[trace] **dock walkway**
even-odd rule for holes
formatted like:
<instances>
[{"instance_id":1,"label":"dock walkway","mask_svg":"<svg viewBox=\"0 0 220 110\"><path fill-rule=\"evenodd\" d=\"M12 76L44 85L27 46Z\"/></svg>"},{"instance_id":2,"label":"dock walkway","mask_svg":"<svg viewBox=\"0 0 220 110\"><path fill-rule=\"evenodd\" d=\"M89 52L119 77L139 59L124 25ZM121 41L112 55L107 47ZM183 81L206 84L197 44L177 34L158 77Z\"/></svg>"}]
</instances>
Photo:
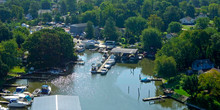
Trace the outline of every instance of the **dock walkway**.
<instances>
[{"instance_id":1,"label":"dock walkway","mask_svg":"<svg viewBox=\"0 0 220 110\"><path fill-rule=\"evenodd\" d=\"M106 63L107 63L110 58L110 56L109 56L102 65L98 70L97 73L101 73L101 71L104 67Z\"/></svg>"},{"instance_id":2,"label":"dock walkway","mask_svg":"<svg viewBox=\"0 0 220 110\"><path fill-rule=\"evenodd\" d=\"M164 96L160 96L147 98L141 99L144 101L145 101L158 100L163 98L167 98L167 96L163 95Z\"/></svg>"}]
</instances>

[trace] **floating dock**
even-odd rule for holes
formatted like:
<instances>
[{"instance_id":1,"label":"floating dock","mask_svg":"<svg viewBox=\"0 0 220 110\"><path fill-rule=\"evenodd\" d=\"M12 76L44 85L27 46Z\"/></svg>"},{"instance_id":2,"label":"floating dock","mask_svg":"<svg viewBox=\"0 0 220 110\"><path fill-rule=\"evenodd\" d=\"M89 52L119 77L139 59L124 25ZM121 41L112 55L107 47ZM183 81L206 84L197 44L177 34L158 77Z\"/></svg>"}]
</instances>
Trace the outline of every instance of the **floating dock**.
<instances>
[{"instance_id":1,"label":"floating dock","mask_svg":"<svg viewBox=\"0 0 220 110\"><path fill-rule=\"evenodd\" d=\"M147 98L141 99L144 101L148 101L157 100L161 99L166 98L168 97L164 95L162 96L160 96Z\"/></svg>"},{"instance_id":2,"label":"floating dock","mask_svg":"<svg viewBox=\"0 0 220 110\"><path fill-rule=\"evenodd\" d=\"M14 87L23 86L27 86L25 85L13 84L3 84L4 87Z\"/></svg>"},{"instance_id":3,"label":"floating dock","mask_svg":"<svg viewBox=\"0 0 220 110\"><path fill-rule=\"evenodd\" d=\"M9 104L9 102L7 101L0 101L1 104Z\"/></svg>"}]
</instances>

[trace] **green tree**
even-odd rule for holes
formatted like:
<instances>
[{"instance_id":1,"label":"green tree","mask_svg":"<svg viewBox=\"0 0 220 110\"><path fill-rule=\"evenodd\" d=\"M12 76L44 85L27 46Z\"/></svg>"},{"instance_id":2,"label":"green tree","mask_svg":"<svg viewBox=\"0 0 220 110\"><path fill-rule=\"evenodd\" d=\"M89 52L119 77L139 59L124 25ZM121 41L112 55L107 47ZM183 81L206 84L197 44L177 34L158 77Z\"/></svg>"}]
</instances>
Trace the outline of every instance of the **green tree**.
<instances>
[{"instance_id":1,"label":"green tree","mask_svg":"<svg viewBox=\"0 0 220 110\"><path fill-rule=\"evenodd\" d=\"M210 40L211 44L209 48L209 49L208 53L207 53L210 59L212 59L216 65L220 65L220 49L219 51L220 43L220 33L214 33L216 34L212 35Z\"/></svg>"},{"instance_id":2,"label":"green tree","mask_svg":"<svg viewBox=\"0 0 220 110\"><path fill-rule=\"evenodd\" d=\"M159 57L157 57L155 61L155 68L154 68L156 72L159 77L164 77L168 78L176 75L177 70L176 69L176 62L174 58L173 57L161 56Z\"/></svg>"},{"instance_id":3,"label":"green tree","mask_svg":"<svg viewBox=\"0 0 220 110\"><path fill-rule=\"evenodd\" d=\"M209 14L210 18L214 18L216 15L217 17L220 16L218 12L219 10L219 4L213 3L211 4L210 4L208 8L209 12L210 16Z\"/></svg>"},{"instance_id":4,"label":"green tree","mask_svg":"<svg viewBox=\"0 0 220 110\"><path fill-rule=\"evenodd\" d=\"M153 12L152 8L153 10L152 3L150 1L146 0L146 2L145 0L141 9L141 14L143 18L148 18Z\"/></svg>"},{"instance_id":5,"label":"green tree","mask_svg":"<svg viewBox=\"0 0 220 110\"><path fill-rule=\"evenodd\" d=\"M199 83L197 75L191 75L193 76L188 76L183 79L183 82L182 87L187 93L191 95L192 98L194 98L198 92L199 90L198 86L199 88Z\"/></svg>"},{"instance_id":6,"label":"green tree","mask_svg":"<svg viewBox=\"0 0 220 110\"><path fill-rule=\"evenodd\" d=\"M127 32L128 31L132 33L132 35L139 36L141 33L145 28L147 23L145 19L139 16L137 17L132 17L128 18L125 22L125 27Z\"/></svg>"},{"instance_id":7,"label":"green tree","mask_svg":"<svg viewBox=\"0 0 220 110\"><path fill-rule=\"evenodd\" d=\"M19 48L21 48L21 44L24 43L26 37L25 34L24 34L20 32L14 32L14 34L13 34L15 39L17 43Z\"/></svg>"},{"instance_id":8,"label":"green tree","mask_svg":"<svg viewBox=\"0 0 220 110\"><path fill-rule=\"evenodd\" d=\"M48 29L44 29L40 31L34 33L30 36L28 38L23 45L23 46L25 50L29 51L28 62L28 66L31 67L39 68L56 67L66 63L67 62L76 60L76 56L74 54L74 45L72 41L73 40L71 36L68 34L59 29L54 29L52 30Z\"/></svg>"},{"instance_id":9,"label":"green tree","mask_svg":"<svg viewBox=\"0 0 220 110\"><path fill-rule=\"evenodd\" d=\"M42 21L45 22L51 22L52 20L52 15L49 13L44 13L42 16Z\"/></svg>"},{"instance_id":10,"label":"green tree","mask_svg":"<svg viewBox=\"0 0 220 110\"><path fill-rule=\"evenodd\" d=\"M106 40L110 40L117 41L119 36L118 32L116 28L115 23L112 18L108 18L106 21L104 28L104 36Z\"/></svg>"},{"instance_id":11,"label":"green tree","mask_svg":"<svg viewBox=\"0 0 220 110\"><path fill-rule=\"evenodd\" d=\"M178 7L174 6L171 6L167 7L163 15L163 19L165 24L165 27L167 27L169 23L174 22L172 21L177 21L178 22L182 16L183 12L182 14L182 10L181 12L180 9Z\"/></svg>"},{"instance_id":12,"label":"green tree","mask_svg":"<svg viewBox=\"0 0 220 110\"><path fill-rule=\"evenodd\" d=\"M161 38L160 33L158 30L151 28L149 28L142 31L142 33L141 37L142 37L143 46L144 50L150 52L148 51L152 51L155 52L156 50L161 48L162 44L162 42Z\"/></svg>"},{"instance_id":13,"label":"green tree","mask_svg":"<svg viewBox=\"0 0 220 110\"><path fill-rule=\"evenodd\" d=\"M38 11L40 6L39 2L33 1L31 1L30 5L29 12L32 16L33 18L37 18L38 16Z\"/></svg>"},{"instance_id":14,"label":"green tree","mask_svg":"<svg viewBox=\"0 0 220 110\"><path fill-rule=\"evenodd\" d=\"M64 16L67 12L67 7L65 1L64 0L62 1L60 7L61 5L60 10L60 11Z\"/></svg>"},{"instance_id":15,"label":"green tree","mask_svg":"<svg viewBox=\"0 0 220 110\"><path fill-rule=\"evenodd\" d=\"M195 7L191 5L190 5L186 7L186 16L195 17Z\"/></svg>"},{"instance_id":16,"label":"green tree","mask_svg":"<svg viewBox=\"0 0 220 110\"><path fill-rule=\"evenodd\" d=\"M0 8L0 20L3 22L7 21L11 19L11 11L8 9L4 9Z\"/></svg>"},{"instance_id":17,"label":"green tree","mask_svg":"<svg viewBox=\"0 0 220 110\"><path fill-rule=\"evenodd\" d=\"M67 10L68 11L72 13L76 12L77 6L77 1L75 0L66 0Z\"/></svg>"},{"instance_id":18,"label":"green tree","mask_svg":"<svg viewBox=\"0 0 220 110\"><path fill-rule=\"evenodd\" d=\"M22 7L14 5L12 5L12 10L11 8L12 12L12 17L18 19L19 20L23 19L23 17L24 11Z\"/></svg>"},{"instance_id":19,"label":"green tree","mask_svg":"<svg viewBox=\"0 0 220 110\"><path fill-rule=\"evenodd\" d=\"M30 33L30 31L25 27L20 27L16 28L14 31L13 29L13 33L16 32L20 32L26 35L27 37Z\"/></svg>"},{"instance_id":20,"label":"green tree","mask_svg":"<svg viewBox=\"0 0 220 110\"><path fill-rule=\"evenodd\" d=\"M12 34L9 30L8 27L4 26L6 25L0 22L0 42L11 39L12 38Z\"/></svg>"},{"instance_id":21,"label":"green tree","mask_svg":"<svg viewBox=\"0 0 220 110\"><path fill-rule=\"evenodd\" d=\"M208 17L204 17L206 18L198 18L196 21L196 28L199 29L204 29L208 27L209 21L210 21Z\"/></svg>"},{"instance_id":22,"label":"green tree","mask_svg":"<svg viewBox=\"0 0 220 110\"><path fill-rule=\"evenodd\" d=\"M95 26L99 25L100 14L99 16L100 13L99 12L101 11L97 10L93 10L91 11L87 11L84 13L82 13L82 22L86 22L90 21L94 23Z\"/></svg>"},{"instance_id":23,"label":"green tree","mask_svg":"<svg viewBox=\"0 0 220 110\"><path fill-rule=\"evenodd\" d=\"M94 30L93 25L93 24L90 20L89 22L88 20L87 25L85 33L86 31L86 38L89 39L95 38Z\"/></svg>"},{"instance_id":24,"label":"green tree","mask_svg":"<svg viewBox=\"0 0 220 110\"><path fill-rule=\"evenodd\" d=\"M7 65L2 62L1 57L0 58L0 69L1 67L0 72L0 79L3 79L7 74L8 71L9 73L9 69Z\"/></svg>"},{"instance_id":25,"label":"green tree","mask_svg":"<svg viewBox=\"0 0 220 110\"><path fill-rule=\"evenodd\" d=\"M70 16L66 16L65 23L66 24L72 23L71 22L71 17Z\"/></svg>"},{"instance_id":26,"label":"green tree","mask_svg":"<svg viewBox=\"0 0 220 110\"><path fill-rule=\"evenodd\" d=\"M54 18L54 21L57 22L57 23L63 21L61 19L61 15L60 14L56 14Z\"/></svg>"},{"instance_id":27,"label":"green tree","mask_svg":"<svg viewBox=\"0 0 220 110\"><path fill-rule=\"evenodd\" d=\"M170 33L177 33L181 31L182 29L182 25L178 22L171 22L168 27L167 31Z\"/></svg>"},{"instance_id":28,"label":"green tree","mask_svg":"<svg viewBox=\"0 0 220 110\"><path fill-rule=\"evenodd\" d=\"M74 24L79 23L79 19L78 16L77 16L74 14L72 14L71 17L71 24Z\"/></svg>"},{"instance_id":29,"label":"green tree","mask_svg":"<svg viewBox=\"0 0 220 110\"><path fill-rule=\"evenodd\" d=\"M164 26L164 23L162 19L156 15L150 15L152 16L148 17L148 21L147 19L148 23L147 21L148 27L152 28L156 28L157 29L162 30Z\"/></svg>"},{"instance_id":30,"label":"green tree","mask_svg":"<svg viewBox=\"0 0 220 110\"><path fill-rule=\"evenodd\" d=\"M216 27L219 33L220 31L220 17L215 17L214 19L214 23L215 29Z\"/></svg>"},{"instance_id":31,"label":"green tree","mask_svg":"<svg viewBox=\"0 0 220 110\"><path fill-rule=\"evenodd\" d=\"M18 47L17 44L14 40L7 40L9 41L5 41L1 42L0 51L1 59L3 63L7 65L9 69L13 68L15 66L19 63L18 58L18 49L17 51Z\"/></svg>"},{"instance_id":32,"label":"green tree","mask_svg":"<svg viewBox=\"0 0 220 110\"><path fill-rule=\"evenodd\" d=\"M41 8L44 9L50 9L51 5L50 1L48 0L41 0Z\"/></svg>"}]
</instances>

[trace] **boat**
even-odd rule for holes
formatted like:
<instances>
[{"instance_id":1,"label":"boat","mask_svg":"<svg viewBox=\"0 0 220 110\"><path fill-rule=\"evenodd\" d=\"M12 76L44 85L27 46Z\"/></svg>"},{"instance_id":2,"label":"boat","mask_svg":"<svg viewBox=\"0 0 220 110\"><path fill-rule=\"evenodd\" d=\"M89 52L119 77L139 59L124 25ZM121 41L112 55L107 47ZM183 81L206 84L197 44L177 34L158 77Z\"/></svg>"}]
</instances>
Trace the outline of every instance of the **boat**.
<instances>
[{"instance_id":1,"label":"boat","mask_svg":"<svg viewBox=\"0 0 220 110\"><path fill-rule=\"evenodd\" d=\"M41 89L38 88L34 90L32 94L35 96L39 96Z\"/></svg>"},{"instance_id":2,"label":"boat","mask_svg":"<svg viewBox=\"0 0 220 110\"><path fill-rule=\"evenodd\" d=\"M101 71L101 75L106 75L108 71L108 69L104 68L102 68Z\"/></svg>"},{"instance_id":3,"label":"boat","mask_svg":"<svg viewBox=\"0 0 220 110\"><path fill-rule=\"evenodd\" d=\"M39 94L41 95L39 96L46 96L50 95L51 91L51 87L48 85L42 85L42 86L41 90Z\"/></svg>"},{"instance_id":4,"label":"boat","mask_svg":"<svg viewBox=\"0 0 220 110\"><path fill-rule=\"evenodd\" d=\"M16 89L14 93L14 94L23 93L26 89L27 91L27 86L18 86L20 87L16 87Z\"/></svg>"},{"instance_id":5,"label":"boat","mask_svg":"<svg viewBox=\"0 0 220 110\"><path fill-rule=\"evenodd\" d=\"M145 79L141 79L141 82L150 82L152 80L148 78L143 78Z\"/></svg>"},{"instance_id":6,"label":"boat","mask_svg":"<svg viewBox=\"0 0 220 110\"><path fill-rule=\"evenodd\" d=\"M31 100L27 99L26 101L22 100L24 101L16 99L11 99L8 105L8 107L12 108L10 107L22 108L31 104Z\"/></svg>"},{"instance_id":7,"label":"boat","mask_svg":"<svg viewBox=\"0 0 220 110\"><path fill-rule=\"evenodd\" d=\"M9 110L9 108L2 107L2 105L0 105L0 110Z\"/></svg>"},{"instance_id":8,"label":"boat","mask_svg":"<svg viewBox=\"0 0 220 110\"><path fill-rule=\"evenodd\" d=\"M97 73L98 69L103 65L101 63L97 63L97 64L94 63L90 66L92 66L91 71L92 75L93 74Z\"/></svg>"},{"instance_id":9,"label":"boat","mask_svg":"<svg viewBox=\"0 0 220 110\"><path fill-rule=\"evenodd\" d=\"M2 98L4 98L6 100L10 101L12 99L22 99L26 97L27 95L31 97L31 98L35 97L31 94L32 93L26 92L22 93L14 94L10 96L2 96Z\"/></svg>"}]
</instances>

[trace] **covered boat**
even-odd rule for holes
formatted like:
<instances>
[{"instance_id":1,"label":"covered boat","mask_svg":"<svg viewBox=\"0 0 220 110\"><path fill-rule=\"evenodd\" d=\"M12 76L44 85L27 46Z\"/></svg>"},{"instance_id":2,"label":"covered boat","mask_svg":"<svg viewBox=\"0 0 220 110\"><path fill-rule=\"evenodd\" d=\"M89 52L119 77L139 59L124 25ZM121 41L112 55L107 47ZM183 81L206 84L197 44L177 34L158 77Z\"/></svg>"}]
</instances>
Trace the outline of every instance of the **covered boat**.
<instances>
[{"instance_id":1,"label":"covered boat","mask_svg":"<svg viewBox=\"0 0 220 110\"><path fill-rule=\"evenodd\" d=\"M40 96L49 95L50 95L51 91L51 87L48 85L42 85L41 91L40 92Z\"/></svg>"},{"instance_id":2,"label":"covered boat","mask_svg":"<svg viewBox=\"0 0 220 110\"><path fill-rule=\"evenodd\" d=\"M141 82L150 82L152 80L148 78L143 78L145 79L141 79Z\"/></svg>"}]
</instances>

